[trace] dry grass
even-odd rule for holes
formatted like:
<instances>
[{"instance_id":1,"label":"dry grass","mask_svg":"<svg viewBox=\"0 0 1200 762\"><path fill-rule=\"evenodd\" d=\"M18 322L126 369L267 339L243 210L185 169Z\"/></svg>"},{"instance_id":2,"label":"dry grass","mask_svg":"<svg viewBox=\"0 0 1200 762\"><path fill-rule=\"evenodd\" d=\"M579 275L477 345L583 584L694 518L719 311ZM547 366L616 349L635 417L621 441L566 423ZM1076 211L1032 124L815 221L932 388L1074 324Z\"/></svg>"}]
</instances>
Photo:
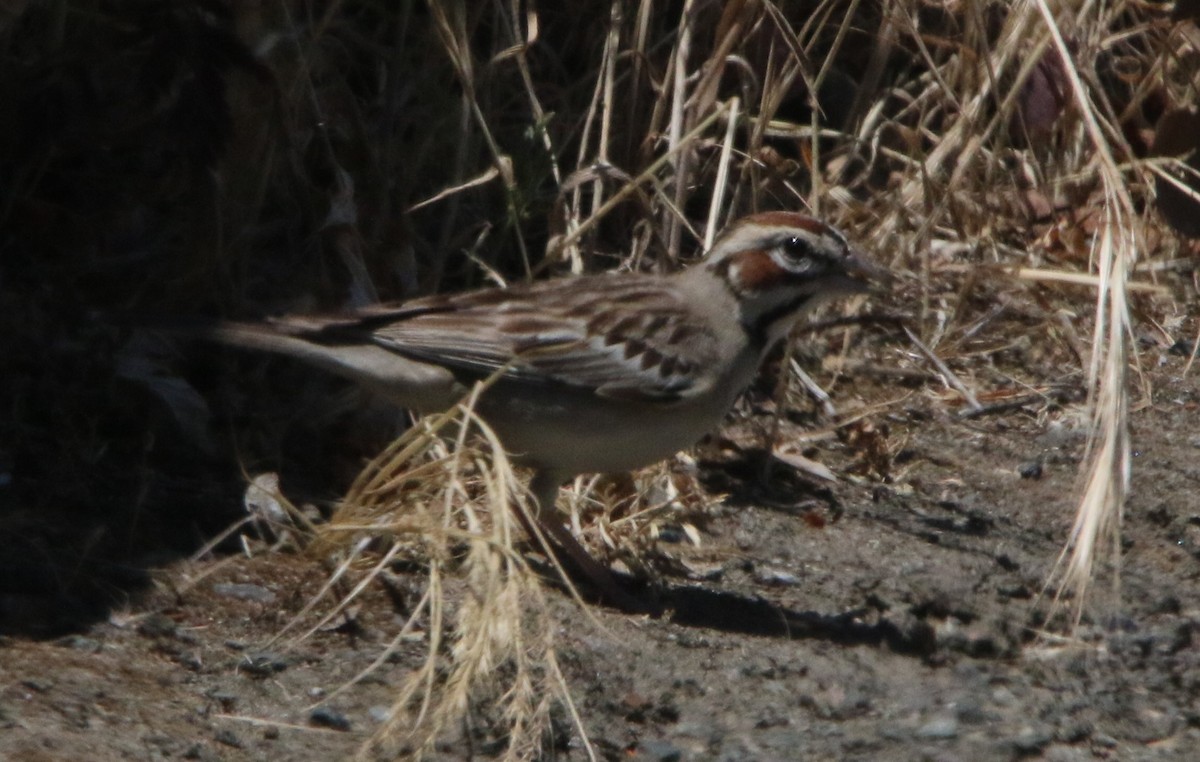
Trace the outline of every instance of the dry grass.
<instances>
[{"instance_id":1,"label":"dry grass","mask_svg":"<svg viewBox=\"0 0 1200 762\"><path fill-rule=\"evenodd\" d=\"M411 561L426 569L425 591L373 664L338 690L345 690L385 662L398 648L415 639L427 645L426 659L399 690L387 721L362 753L366 757L422 757L442 734L469 713L499 736L508 759L530 759L550 738L552 708L562 706L587 742L556 659L553 640L557 624L546 609L541 583L518 547L513 510L525 510L526 496L493 434L472 414L469 400L456 410L422 420L377 457L360 476L329 523L320 529L311 550L319 557L337 559L337 567L323 588L285 631L296 629L293 639L304 639L342 614L369 585L377 584L398 561Z\"/></svg>"},{"instance_id":2,"label":"dry grass","mask_svg":"<svg viewBox=\"0 0 1200 762\"><path fill-rule=\"evenodd\" d=\"M98 81L124 81L148 64L140 47L106 60L121 27L220 41L215 57L179 55L161 78L200 87L105 93L142 117L137 127L95 119L106 145L173 140L222 157L197 166L177 163L176 177L140 176L84 142L73 165L62 164L63 145L23 147L30 163L8 162L1 220L23 220L13 239L69 251L83 230L102 242L97 280L53 280L54 303L0 286L23 330L73 331L55 306L68 294L90 306L241 315L349 306L377 298L588 269L673 269L696 256L728 219L761 208L811 209L901 276L889 306L907 328L850 326L831 338L842 360L816 381L834 385L859 359L945 387L942 403L967 415L987 414L986 402L1064 383L1086 389L1087 448L1074 524L1048 590L1066 614L1053 627L1079 623L1100 570L1117 580L1120 521L1130 475L1129 399L1153 394L1138 377L1134 325L1150 320L1166 342L1200 329L1173 295L1194 294L1187 257L1195 245L1162 224L1155 212L1155 177L1194 197L1194 165L1150 156L1158 116L1195 98L1196 24L1150 4L846 2L599 2L529 5L512 2L291 2L180 6L128 17L114 3L62 1L5 20L1 29L107 61ZM442 443L439 418L410 431L362 472L324 536L340 550L339 575L364 584L401 553L428 563L428 593L398 638L427 637L429 662L399 698L385 735L421 750L485 687L504 698L513 758L529 756L540 741L549 701L569 705L537 586L515 546L508 506L521 495L502 457ZM37 432L48 425L9 382L7 432L38 444L37 462L63 456ZM97 185L83 206L62 190L81 163ZM1035 393L1025 408L1041 418L1073 414ZM141 285L131 289L122 244L140 256ZM79 389L77 374L62 373L49 385L66 398ZM73 79L50 69L50 90L71 96ZM451 576L465 587L453 609L442 594ZM94 426L80 422L71 441L93 447ZM38 55L14 41L6 50L11 61ZM99 191L104 179L131 177L116 193ZM156 397L176 419L186 415L160 390ZM281 422L290 409L257 410ZM13 143L12 125L0 123L0 136Z\"/></svg>"}]
</instances>

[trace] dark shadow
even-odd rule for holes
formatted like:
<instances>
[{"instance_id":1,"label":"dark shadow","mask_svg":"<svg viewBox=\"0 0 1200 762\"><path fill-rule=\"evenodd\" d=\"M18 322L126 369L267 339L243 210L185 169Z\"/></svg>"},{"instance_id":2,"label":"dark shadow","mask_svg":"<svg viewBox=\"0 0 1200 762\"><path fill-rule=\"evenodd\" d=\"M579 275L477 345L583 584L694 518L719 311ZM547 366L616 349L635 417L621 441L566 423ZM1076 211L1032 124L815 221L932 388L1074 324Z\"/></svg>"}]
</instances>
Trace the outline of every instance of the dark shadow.
<instances>
[{"instance_id":1,"label":"dark shadow","mask_svg":"<svg viewBox=\"0 0 1200 762\"><path fill-rule=\"evenodd\" d=\"M811 509L814 503L821 503L835 516L842 512L836 496L826 483L821 483L780 461L762 448L745 448L733 458L701 461L700 480L705 489L711 493L726 495L724 502L733 507L750 507L791 514Z\"/></svg>"},{"instance_id":2,"label":"dark shadow","mask_svg":"<svg viewBox=\"0 0 1200 762\"><path fill-rule=\"evenodd\" d=\"M0 634L40 639L77 632L107 618L114 609L130 606L149 588L153 570L188 555L238 517L241 488L234 479L214 480L205 488L195 489L190 496L156 494L152 486L141 502L123 490L79 504L40 503L31 494L0 504ZM81 473L80 480L94 487L97 483ZM221 483L228 487L222 495L217 492Z\"/></svg>"},{"instance_id":3,"label":"dark shadow","mask_svg":"<svg viewBox=\"0 0 1200 762\"><path fill-rule=\"evenodd\" d=\"M863 610L832 614L788 609L760 598L695 586L680 585L668 588L663 595L669 622L684 626L787 639L817 639L848 646L885 644L895 652L915 656L928 656L936 650L936 637L931 627L922 623L906 631L887 620L870 623L862 621Z\"/></svg>"},{"instance_id":4,"label":"dark shadow","mask_svg":"<svg viewBox=\"0 0 1200 762\"><path fill-rule=\"evenodd\" d=\"M693 585L668 585L657 587L615 571L613 576L625 594L619 602L607 600L595 591L586 580L575 578L572 583L585 602L633 614L646 614L681 626L784 639L814 639L847 646L887 646L896 653L920 657L928 656L936 652L936 635L929 624L918 621L907 629L885 619L872 623L863 621L866 609L833 614L789 609L759 597ZM565 586L554 568L545 563L533 563L533 567L546 583L566 594Z\"/></svg>"},{"instance_id":5,"label":"dark shadow","mask_svg":"<svg viewBox=\"0 0 1200 762\"><path fill-rule=\"evenodd\" d=\"M150 577L145 569L96 560L79 560L57 550L50 552L39 542L30 542L28 538L0 537L6 555L0 562L0 634L34 638L50 638L80 630L107 617L113 606L119 605L147 587Z\"/></svg>"},{"instance_id":6,"label":"dark shadow","mask_svg":"<svg viewBox=\"0 0 1200 762\"><path fill-rule=\"evenodd\" d=\"M98 423L95 448L103 454L91 462L54 444L27 437L19 446L11 484L0 492L0 634L47 639L82 630L108 617L114 609L134 605L148 588L153 571L185 559L247 516L243 505L247 474L278 472L284 493L303 497L298 503L325 507L361 466L365 452L375 452L392 437L346 436L344 431L356 429L358 409L329 421L286 395L264 396L253 412L254 427L244 424L249 415L218 404L210 432L224 447L203 448L188 439L151 398L123 386L91 407L90 414ZM274 454L241 459L240 431L258 431L264 420L276 426ZM241 533L228 536L215 549L219 554L238 551ZM209 396L220 403L228 396L216 391ZM54 427L46 422L43 431L54 434ZM272 449L254 441L256 451Z\"/></svg>"},{"instance_id":7,"label":"dark shadow","mask_svg":"<svg viewBox=\"0 0 1200 762\"><path fill-rule=\"evenodd\" d=\"M86 627L136 597L147 586L150 570L188 554L237 518L242 487L233 449L192 446L180 432L203 417L181 382L156 367L145 352L129 351L128 335L90 318L96 311L191 312L228 302L233 269L244 273L252 264L221 259L219 200L234 182L216 172L235 125L227 92L235 81L258 93L269 91L268 73L236 34L235 17L221 2L137 3L104 1L96 3L27 4L0 23L0 95L8 118L0 119L0 441L0 633L45 638Z\"/></svg>"}]
</instances>

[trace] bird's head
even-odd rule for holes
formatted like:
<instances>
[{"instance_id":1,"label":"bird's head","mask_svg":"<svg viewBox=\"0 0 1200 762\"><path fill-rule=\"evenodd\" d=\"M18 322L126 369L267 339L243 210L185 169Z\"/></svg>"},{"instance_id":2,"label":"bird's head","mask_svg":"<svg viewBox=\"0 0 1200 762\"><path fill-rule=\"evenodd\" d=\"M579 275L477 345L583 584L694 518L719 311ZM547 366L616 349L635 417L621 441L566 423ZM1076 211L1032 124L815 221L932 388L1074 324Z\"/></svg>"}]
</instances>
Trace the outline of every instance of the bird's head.
<instances>
[{"instance_id":1,"label":"bird's head","mask_svg":"<svg viewBox=\"0 0 1200 762\"><path fill-rule=\"evenodd\" d=\"M768 212L745 217L733 223L719 236L700 267L722 280L736 298L740 311L739 320L748 331L769 346L785 336L803 311L830 297L865 292L890 280L890 273L854 250L840 231L816 219L795 212Z\"/></svg>"}]
</instances>

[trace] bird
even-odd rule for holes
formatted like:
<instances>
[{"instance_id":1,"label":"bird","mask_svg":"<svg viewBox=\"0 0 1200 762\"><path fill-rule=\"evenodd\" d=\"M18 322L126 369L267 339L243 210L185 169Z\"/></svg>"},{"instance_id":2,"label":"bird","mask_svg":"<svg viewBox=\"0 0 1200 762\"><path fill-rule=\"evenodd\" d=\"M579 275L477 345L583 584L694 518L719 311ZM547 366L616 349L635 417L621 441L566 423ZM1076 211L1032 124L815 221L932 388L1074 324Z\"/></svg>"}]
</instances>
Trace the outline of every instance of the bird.
<instances>
[{"instance_id":1,"label":"bird","mask_svg":"<svg viewBox=\"0 0 1200 762\"><path fill-rule=\"evenodd\" d=\"M593 559L564 526L554 507L560 486L580 474L630 471L670 457L715 430L754 377L767 353L787 336L803 312L832 297L865 292L890 280L889 272L852 247L843 233L831 225L797 211L755 213L730 222L698 263L670 274L626 272L560 277L503 287L427 296L391 305L375 305L341 316L283 316L263 322L217 322L199 332L203 338L225 344L290 356L350 379L396 405L420 413L444 411L461 401L477 381L491 380L474 405L515 462L533 469L529 488L535 502L537 523L611 602L623 608L637 608L603 565Z\"/></svg>"}]
</instances>

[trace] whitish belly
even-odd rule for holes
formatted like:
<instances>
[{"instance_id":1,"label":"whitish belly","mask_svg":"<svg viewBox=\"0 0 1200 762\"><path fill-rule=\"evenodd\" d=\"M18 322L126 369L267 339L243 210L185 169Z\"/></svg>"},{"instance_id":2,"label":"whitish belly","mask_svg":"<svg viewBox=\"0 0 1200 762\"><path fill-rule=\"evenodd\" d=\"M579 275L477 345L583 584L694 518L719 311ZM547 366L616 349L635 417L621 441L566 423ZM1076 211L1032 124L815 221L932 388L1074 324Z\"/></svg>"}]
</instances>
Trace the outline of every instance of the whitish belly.
<instances>
[{"instance_id":1,"label":"whitish belly","mask_svg":"<svg viewBox=\"0 0 1200 762\"><path fill-rule=\"evenodd\" d=\"M590 396L552 404L545 398L534 400L510 396L502 401L481 400L480 412L493 428L509 452L519 463L573 474L632 470L662 460L691 445L718 426L732 401L710 399L675 407L621 404L596 399Z\"/></svg>"}]
</instances>

